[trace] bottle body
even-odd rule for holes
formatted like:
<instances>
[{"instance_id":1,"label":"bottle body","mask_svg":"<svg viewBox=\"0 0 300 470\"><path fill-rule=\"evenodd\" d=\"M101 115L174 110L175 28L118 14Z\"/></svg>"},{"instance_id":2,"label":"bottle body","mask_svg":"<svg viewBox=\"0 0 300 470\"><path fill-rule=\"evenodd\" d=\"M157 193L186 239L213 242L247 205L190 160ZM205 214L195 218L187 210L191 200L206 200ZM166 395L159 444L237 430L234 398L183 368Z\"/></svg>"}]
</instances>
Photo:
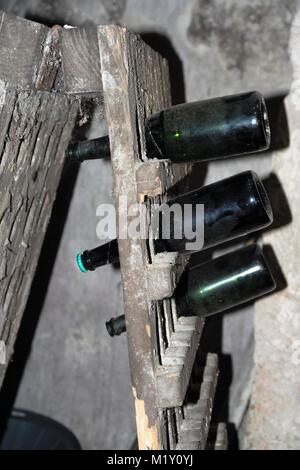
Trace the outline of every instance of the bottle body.
<instances>
[{"instance_id":1,"label":"bottle body","mask_svg":"<svg viewBox=\"0 0 300 470\"><path fill-rule=\"evenodd\" d=\"M175 293L179 314L183 316L207 316L215 314L237 306L244 303L275 290L276 284L261 249L258 245L253 244L191 268L186 271L181 277Z\"/></svg>"},{"instance_id":2,"label":"bottle body","mask_svg":"<svg viewBox=\"0 0 300 470\"><path fill-rule=\"evenodd\" d=\"M175 163L212 160L246 154L266 150L270 144L270 130L264 98L259 92L254 91L247 93L239 94L179 105L166 109L149 117L145 123L147 154L148 158L168 159Z\"/></svg>"},{"instance_id":3,"label":"bottle body","mask_svg":"<svg viewBox=\"0 0 300 470\"><path fill-rule=\"evenodd\" d=\"M192 244L196 239L191 237L191 232L196 232L196 227L199 222L203 222L203 244L200 249L205 249L248 234L256 230L264 228L272 223L273 217L271 205L262 183L254 172L246 171L181 196L167 203L168 210L176 204L182 209L179 213L179 217L171 219L169 225L170 230L167 238L163 238L163 230L164 218L159 215L152 220L153 239L156 252L168 252L193 253ZM77 263L81 271L85 272L110 263L119 262L118 245L117 239L92 250L88 250L77 256ZM199 203L204 205L203 221L198 221L196 208ZM193 210L189 212L190 219L185 218L185 205L191 205ZM163 216L166 211L166 205L160 212Z\"/></svg>"},{"instance_id":4,"label":"bottle body","mask_svg":"<svg viewBox=\"0 0 300 470\"><path fill-rule=\"evenodd\" d=\"M246 171L183 195L167 203L170 208L176 203L182 207L181 218L170 224L170 236L166 239L162 238L161 224L156 224L153 233L154 243L156 252L171 251L185 252L187 243L196 241L191 236L191 232L196 232L197 225L196 208L197 204L204 204L203 246L202 250L248 234L252 232L266 227L272 223L273 217L271 205L263 184L255 173L251 171ZM194 206L189 220L185 218L185 207L188 203Z\"/></svg>"}]
</instances>

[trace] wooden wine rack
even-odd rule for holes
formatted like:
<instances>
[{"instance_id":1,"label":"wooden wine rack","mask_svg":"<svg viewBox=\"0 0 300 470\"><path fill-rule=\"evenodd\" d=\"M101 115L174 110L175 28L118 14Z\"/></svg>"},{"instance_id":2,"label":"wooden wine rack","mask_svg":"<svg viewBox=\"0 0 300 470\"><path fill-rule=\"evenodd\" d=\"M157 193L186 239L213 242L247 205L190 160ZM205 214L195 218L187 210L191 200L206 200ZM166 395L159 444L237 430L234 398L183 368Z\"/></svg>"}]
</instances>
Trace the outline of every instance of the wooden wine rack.
<instances>
[{"instance_id":1,"label":"wooden wine rack","mask_svg":"<svg viewBox=\"0 0 300 470\"><path fill-rule=\"evenodd\" d=\"M131 239L119 239L120 262L123 281L124 303L133 392L135 401L138 441L140 449L205 449L218 373L217 357L213 354L208 356L198 402L191 408L185 404L185 398L204 322L200 317L178 318L175 302L172 296L179 278L187 261L177 253L155 254L150 232L149 240ZM146 205L145 222L150 227L153 203L164 202L168 196L168 189L186 177L191 169L189 165L172 165L167 161L148 161L146 155L144 129L145 117L171 105L168 65L165 60L150 48L137 36L120 27L106 26L98 28L99 48L105 110L111 145L111 157L114 179L114 188L117 216L125 216L117 211L127 210L119 206L120 197L126 195L128 205L142 202ZM219 446L226 441L221 428L217 440Z\"/></svg>"},{"instance_id":2,"label":"wooden wine rack","mask_svg":"<svg viewBox=\"0 0 300 470\"><path fill-rule=\"evenodd\" d=\"M190 165L172 165L167 161L147 161L145 148L144 121L147 116L171 105L169 75L167 62L143 42L140 37L118 26L105 26L82 28L52 29L24 20L12 18L2 14L3 24L9 23L10 38L7 42L8 53L15 45L12 31L21 31L32 48L32 62L37 63L34 82L31 71L16 67L18 73L14 78L14 85L40 90L56 89L55 96L63 96L68 102L68 109L73 110L74 100L78 103L89 100L104 113L110 138L113 178L117 217L126 217L126 209L130 204L143 203L145 208L145 224L149 231L149 239L118 239L124 298L124 304L133 392L135 403L138 443L140 449L206 449L209 428L218 373L217 355L208 354L198 401L192 405L186 402L186 395L204 323L199 317L178 318L175 301L172 297L179 278L188 260L177 253L166 253L156 254L151 239L150 228L153 204L167 201L169 189L185 180L191 169ZM218 428L215 449L226 448L226 427L221 424ZM0 58L0 80L12 80L8 62ZM120 197L127 197L127 207L119 205ZM38 41L43 44L43 55L37 58L40 50L37 46ZM16 310L10 314L20 317L22 312ZM28 288L22 299L22 309L28 292ZM61 155L67 144L64 139L64 148L60 147ZM39 241L39 247L43 237L41 233ZM33 275L33 268L30 273L30 279Z\"/></svg>"}]
</instances>

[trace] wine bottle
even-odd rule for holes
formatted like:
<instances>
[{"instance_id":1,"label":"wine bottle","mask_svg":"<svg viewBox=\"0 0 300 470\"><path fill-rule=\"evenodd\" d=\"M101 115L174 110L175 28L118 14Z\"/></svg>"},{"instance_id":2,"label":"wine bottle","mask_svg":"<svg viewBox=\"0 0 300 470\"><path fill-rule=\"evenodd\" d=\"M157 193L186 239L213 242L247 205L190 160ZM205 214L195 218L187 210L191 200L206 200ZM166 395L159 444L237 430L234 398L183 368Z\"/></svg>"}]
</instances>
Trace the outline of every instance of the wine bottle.
<instances>
[{"instance_id":1,"label":"wine bottle","mask_svg":"<svg viewBox=\"0 0 300 470\"><path fill-rule=\"evenodd\" d=\"M174 163L181 163L212 160L246 154L266 150L270 144L270 129L267 111L263 96L257 91L177 105L161 111L150 116L145 122L146 152L148 158L167 159ZM100 158L108 158L110 153L108 136L74 144L68 149L68 156L72 159L80 162L87 159Z\"/></svg>"},{"instance_id":2,"label":"wine bottle","mask_svg":"<svg viewBox=\"0 0 300 470\"><path fill-rule=\"evenodd\" d=\"M253 300L261 296L271 292L276 288L276 283L261 249L258 245L252 244L209 261L187 269L182 275L175 292L175 297L177 308L178 316L198 316L205 317L219 313ZM113 319L117 327L118 334L123 333L126 329L125 322L123 316ZM123 328L118 327L119 323ZM109 331L109 335L114 336Z\"/></svg>"},{"instance_id":3,"label":"wine bottle","mask_svg":"<svg viewBox=\"0 0 300 470\"><path fill-rule=\"evenodd\" d=\"M179 281L175 294L177 306L180 316L191 316L195 315L204 317L218 313L255 299L276 289L276 283L261 249L258 245L253 244L188 269L184 272Z\"/></svg>"},{"instance_id":4,"label":"wine bottle","mask_svg":"<svg viewBox=\"0 0 300 470\"><path fill-rule=\"evenodd\" d=\"M118 243L116 239L101 246L91 250L87 250L82 253L77 254L76 261L77 259L77 265L82 272L93 271L98 267L102 266L106 264L111 264L118 263L119 261Z\"/></svg>"},{"instance_id":5,"label":"wine bottle","mask_svg":"<svg viewBox=\"0 0 300 470\"><path fill-rule=\"evenodd\" d=\"M248 234L254 231L267 227L273 220L272 208L263 184L254 172L246 171L180 196L168 202L167 206L171 209L177 203L182 209L180 218L170 220L170 233L168 238L162 238L162 223L155 224L153 228L153 239L156 252L171 252L190 253L194 250L186 250L187 243L192 244L196 239L189 238L191 230L196 231L197 218L195 209L198 204L204 204L204 242L202 250L216 245ZM93 270L102 265L118 261L118 244L116 239L108 243L77 255L77 263L81 271ZM187 221L184 215L186 204L190 204L194 210L190 212L191 219ZM166 205L162 211L162 214L166 213Z\"/></svg>"}]
</instances>

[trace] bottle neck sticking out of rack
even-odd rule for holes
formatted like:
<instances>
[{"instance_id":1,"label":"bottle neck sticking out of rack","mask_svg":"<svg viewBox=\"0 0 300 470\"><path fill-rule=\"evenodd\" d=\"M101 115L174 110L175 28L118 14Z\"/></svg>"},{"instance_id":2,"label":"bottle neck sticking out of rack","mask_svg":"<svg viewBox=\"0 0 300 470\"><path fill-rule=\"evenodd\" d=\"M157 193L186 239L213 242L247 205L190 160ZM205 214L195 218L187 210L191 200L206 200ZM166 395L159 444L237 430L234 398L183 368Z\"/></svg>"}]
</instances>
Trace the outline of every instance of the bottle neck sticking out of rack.
<instances>
[{"instance_id":1,"label":"bottle neck sticking out of rack","mask_svg":"<svg viewBox=\"0 0 300 470\"><path fill-rule=\"evenodd\" d=\"M201 161L207 161L252 153L266 150L270 144L270 130L267 111L263 96L257 91L251 92L178 105L161 111L150 116L145 122L146 151L148 159L158 159L169 160L174 163L183 163ZM78 162L91 159L110 158L109 136L105 136L100 138L72 144L67 151L69 159Z\"/></svg>"}]
</instances>

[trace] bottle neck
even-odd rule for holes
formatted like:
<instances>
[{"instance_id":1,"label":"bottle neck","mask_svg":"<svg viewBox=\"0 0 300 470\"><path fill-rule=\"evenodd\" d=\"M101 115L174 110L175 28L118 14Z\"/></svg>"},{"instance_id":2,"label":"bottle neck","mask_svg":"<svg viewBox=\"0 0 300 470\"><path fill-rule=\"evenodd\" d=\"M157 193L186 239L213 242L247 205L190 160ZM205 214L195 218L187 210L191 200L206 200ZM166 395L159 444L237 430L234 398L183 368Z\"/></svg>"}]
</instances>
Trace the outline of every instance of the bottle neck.
<instances>
[{"instance_id":1,"label":"bottle neck","mask_svg":"<svg viewBox=\"0 0 300 470\"><path fill-rule=\"evenodd\" d=\"M118 243L116 239L107 243L96 248L91 250L87 250L82 253L77 255L77 264L79 268L83 272L92 271L99 267L109 264L118 263L119 261Z\"/></svg>"},{"instance_id":2,"label":"bottle neck","mask_svg":"<svg viewBox=\"0 0 300 470\"><path fill-rule=\"evenodd\" d=\"M78 142L70 145L67 151L67 156L70 160L75 162L80 163L87 160L102 159L110 158L110 151L109 136L105 136L100 138Z\"/></svg>"}]
</instances>

